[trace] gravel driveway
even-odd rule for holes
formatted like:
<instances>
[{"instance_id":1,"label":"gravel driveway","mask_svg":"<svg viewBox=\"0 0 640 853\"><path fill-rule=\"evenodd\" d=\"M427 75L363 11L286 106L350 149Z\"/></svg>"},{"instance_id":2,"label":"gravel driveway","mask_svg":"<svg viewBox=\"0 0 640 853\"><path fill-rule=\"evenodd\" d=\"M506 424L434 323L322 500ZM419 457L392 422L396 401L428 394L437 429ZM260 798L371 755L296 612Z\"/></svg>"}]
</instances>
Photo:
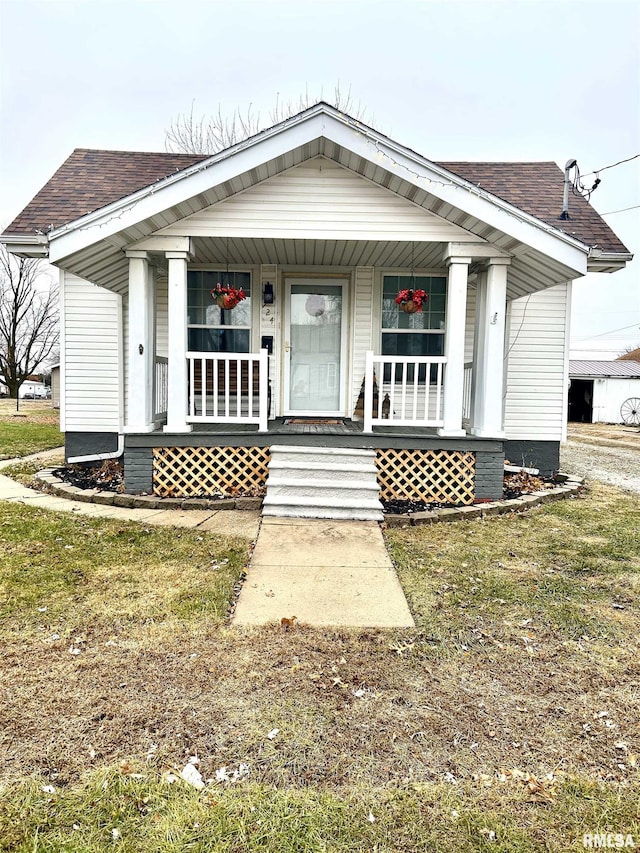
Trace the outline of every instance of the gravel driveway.
<instances>
[{"instance_id":1,"label":"gravel driveway","mask_svg":"<svg viewBox=\"0 0 640 853\"><path fill-rule=\"evenodd\" d=\"M570 441L566 444L561 446L560 454L561 470L565 472L575 474L588 480L597 480L640 494L640 451L628 448L596 445Z\"/></svg>"}]
</instances>

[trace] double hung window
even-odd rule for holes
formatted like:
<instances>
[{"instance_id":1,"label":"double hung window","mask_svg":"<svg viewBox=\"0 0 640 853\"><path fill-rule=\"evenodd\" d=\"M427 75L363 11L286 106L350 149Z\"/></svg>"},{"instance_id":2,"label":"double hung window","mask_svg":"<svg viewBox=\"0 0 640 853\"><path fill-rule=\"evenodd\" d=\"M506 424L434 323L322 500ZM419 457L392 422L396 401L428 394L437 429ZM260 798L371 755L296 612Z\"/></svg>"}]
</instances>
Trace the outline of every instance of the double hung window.
<instances>
[{"instance_id":1,"label":"double hung window","mask_svg":"<svg viewBox=\"0 0 640 853\"><path fill-rule=\"evenodd\" d=\"M382 293L382 331L381 354L407 357L416 356L442 356L444 352L444 344L446 305L446 276L402 275L384 275ZM428 295L422 306L422 310L415 313L405 313L395 301L400 291L405 289L422 290ZM427 372L423 366L419 371L419 380L424 381ZM412 367L407 378L413 380ZM397 368L396 373L399 380L401 368ZM384 380L390 380L390 369L388 368L389 375Z\"/></svg>"},{"instance_id":2,"label":"double hung window","mask_svg":"<svg viewBox=\"0 0 640 853\"><path fill-rule=\"evenodd\" d=\"M199 271L191 270L187 274L188 292L187 312L188 340L188 350L202 352L251 352L251 276L249 272ZM211 293L219 282L224 287L244 290L246 299L238 303L236 307L230 310L221 309L212 298Z\"/></svg>"}]
</instances>

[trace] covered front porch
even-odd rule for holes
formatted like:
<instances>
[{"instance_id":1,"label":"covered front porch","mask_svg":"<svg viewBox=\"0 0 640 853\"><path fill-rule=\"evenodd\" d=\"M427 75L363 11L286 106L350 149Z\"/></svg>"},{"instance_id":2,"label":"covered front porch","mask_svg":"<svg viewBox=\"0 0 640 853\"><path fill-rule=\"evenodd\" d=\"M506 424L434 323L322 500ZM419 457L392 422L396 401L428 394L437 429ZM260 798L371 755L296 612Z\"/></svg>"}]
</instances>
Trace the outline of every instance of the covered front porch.
<instances>
[{"instance_id":1,"label":"covered front porch","mask_svg":"<svg viewBox=\"0 0 640 853\"><path fill-rule=\"evenodd\" d=\"M278 432L286 421L329 427L349 423L349 429L369 435L406 429L413 434L501 439L504 435L502 402L509 257L499 249L482 244L439 244L440 262L434 268L312 267L283 265L199 264L194 251L158 251L158 238L148 238L149 248L128 249L129 275L126 307L128 323L125 433L187 434L200 427L250 428L260 433ZM229 310L193 307L194 277L200 276L205 287L230 272L250 278L251 293L239 323ZM413 284L432 288L430 314L405 316L392 298L399 288ZM243 339L250 351L221 351L221 347ZM158 291L166 268L166 309ZM425 254L413 243L405 245L405 253ZM204 340L210 348L193 347Z\"/></svg>"}]
</instances>

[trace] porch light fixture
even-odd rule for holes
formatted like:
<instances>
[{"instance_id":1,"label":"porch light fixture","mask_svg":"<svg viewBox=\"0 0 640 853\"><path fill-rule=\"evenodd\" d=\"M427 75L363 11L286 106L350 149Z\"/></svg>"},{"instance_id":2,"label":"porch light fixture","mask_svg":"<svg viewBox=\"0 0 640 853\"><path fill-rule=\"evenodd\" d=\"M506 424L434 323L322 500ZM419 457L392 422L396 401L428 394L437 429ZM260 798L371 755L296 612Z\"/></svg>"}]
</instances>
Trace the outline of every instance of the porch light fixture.
<instances>
[{"instance_id":1,"label":"porch light fixture","mask_svg":"<svg viewBox=\"0 0 640 853\"><path fill-rule=\"evenodd\" d=\"M263 305L272 305L274 302L274 293L273 284L269 282L265 282L263 289Z\"/></svg>"}]
</instances>

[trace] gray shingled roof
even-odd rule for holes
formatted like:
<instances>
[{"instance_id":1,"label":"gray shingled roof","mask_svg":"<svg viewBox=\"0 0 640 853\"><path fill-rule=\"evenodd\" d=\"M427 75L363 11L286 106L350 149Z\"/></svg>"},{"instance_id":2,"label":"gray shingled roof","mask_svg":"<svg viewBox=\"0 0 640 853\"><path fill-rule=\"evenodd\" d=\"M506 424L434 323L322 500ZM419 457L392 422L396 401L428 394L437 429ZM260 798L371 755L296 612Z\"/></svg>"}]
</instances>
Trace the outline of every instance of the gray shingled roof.
<instances>
[{"instance_id":1,"label":"gray shingled roof","mask_svg":"<svg viewBox=\"0 0 640 853\"><path fill-rule=\"evenodd\" d=\"M570 360L569 365L569 374L573 377L622 378L640 378L640 362L613 360L609 361L597 360Z\"/></svg>"},{"instance_id":2,"label":"gray shingled roof","mask_svg":"<svg viewBox=\"0 0 640 853\"><path fill-rule=\"evenodd\" d=\"M5 231L7 235L31 235L64 225L206 159L204 155L76 149ZM597 212L580 196L570 195L570 220L560 220L563 192L563 171L553 162L526 163L446 162L437 164L551 226L559 229L589 246L597 246L605 252L624 253L628 250Z\"/></svg>"}]
</instances>

